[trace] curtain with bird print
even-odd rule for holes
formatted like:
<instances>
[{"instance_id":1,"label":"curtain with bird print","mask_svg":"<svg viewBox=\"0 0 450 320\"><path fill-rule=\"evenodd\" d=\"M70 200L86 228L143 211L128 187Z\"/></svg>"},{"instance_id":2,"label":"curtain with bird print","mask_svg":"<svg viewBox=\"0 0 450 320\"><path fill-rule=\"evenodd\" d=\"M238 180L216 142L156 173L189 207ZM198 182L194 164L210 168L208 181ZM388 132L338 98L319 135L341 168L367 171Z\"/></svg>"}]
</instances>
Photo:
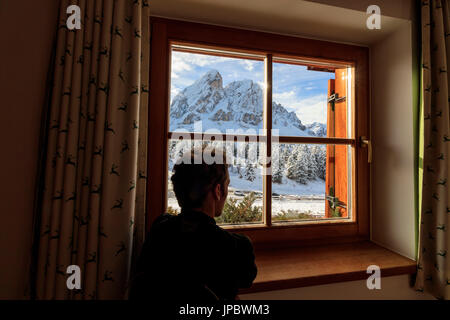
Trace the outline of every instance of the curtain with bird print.
<instances>
[{"instance_id":1,"label":"curtain with bird print","mask_svg":"<svg viewBox=\"0 0 450 320\"><path fill-rule=\"evenodd\" d=\"M129 281L132 256L139 248L143 236L145 201L146 171L147 115L150 46L149 41L149 9L147 0L61 0L57 33L56 56L50 103L44 189L40 217L41 225L35 287L37 299L125 299ZM68 276L66 270L69 265L78 265L81 269L81 289L69 290L66 284ZM71 5L78 5L81 10L81 29L68 30L66 8Z\"/></svg>"},{"instance_id":2,"label":"curtain with bird print","mask_svg":"<svg viewBox=\"0 0 450 320\"><path fill-rule=\"evenodd\" d=\"M449 159L450 134L449 127L449 107L450 95L448 86L449 82L448 63L450 55L450 8L447 0L427 0L421 2L422 64L421 121L423 146L422 150L423 156L422 192L421 197L419 235L418 269L415 287L417 291L430 293L439 299L450 299L450 260L448 251L450 247L450 226L449 222L450 210L449 171L448 173Z\"/></svg>"}]
</instances>

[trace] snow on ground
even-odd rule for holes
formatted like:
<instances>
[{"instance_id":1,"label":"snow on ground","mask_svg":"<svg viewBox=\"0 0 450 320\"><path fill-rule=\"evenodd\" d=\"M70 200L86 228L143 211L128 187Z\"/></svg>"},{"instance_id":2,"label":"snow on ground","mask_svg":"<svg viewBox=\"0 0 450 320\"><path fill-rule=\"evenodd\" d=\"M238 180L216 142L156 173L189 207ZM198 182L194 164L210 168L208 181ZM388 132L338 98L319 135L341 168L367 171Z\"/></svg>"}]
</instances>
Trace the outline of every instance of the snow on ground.
<instances>
[{"instance_id":1,"label":"snow on ground","mask_svg":"<svg viewBox=\"0 0 450 320\"><path fill-rule=\"evenodd\" d=\"M282 210L296 210L314 215L322 218L325 214L325 200L299 200L277 199L272 199L272 216L276 215ZM168 206L180 211L177 201L175 197L169 197L168 200ZM262 207L262 199L257 199L254 204L254 206ZM236 198L242 201L243 197L236 196L229 194L228 198Z\"/></svg>"},{"instance_id":2,"label":"snow on ground","mask_svg":"<svg viewBox=\"0 0 450 320\"><path fill-rule=\"evenodd\" d=\"M279 194L272 198L272 215L275 216L282 210L294 210L310 214L321 217L325 215L325 182L321 180L312 181L306 185L302 185L288 179L284 179L283 184L272 184L273 193ZM240 200L251 191L261 193L253 205L262 207L262 176L257 169L256 179L252 182L244 179L240 179L237 173L230 171L230 183L228 197ZM168 205L175 209L179 210L178 204L173 192L169 191Z\"/></svg>"},{"instance_id":3,"label":"snow on ground","mask_svg":"<svg viewBox=\"0 0 450 320\"><path fill-rule=\"evenodd\" d=\"M291 195L300 196L319 197L324 198L325 194L325 182L322 180L314 180L305 185L298 183L289 179L283 178L283 184L272 183L272 192L282 195ZM240 179L238 173L231 170L229 170L230 176L230 190L249 191L257 191L262 192L263 184L263 178L260 169L255 169L256 173L256 177L254 181L249 181L244 179Z\"/></svg>"}]
</instances>

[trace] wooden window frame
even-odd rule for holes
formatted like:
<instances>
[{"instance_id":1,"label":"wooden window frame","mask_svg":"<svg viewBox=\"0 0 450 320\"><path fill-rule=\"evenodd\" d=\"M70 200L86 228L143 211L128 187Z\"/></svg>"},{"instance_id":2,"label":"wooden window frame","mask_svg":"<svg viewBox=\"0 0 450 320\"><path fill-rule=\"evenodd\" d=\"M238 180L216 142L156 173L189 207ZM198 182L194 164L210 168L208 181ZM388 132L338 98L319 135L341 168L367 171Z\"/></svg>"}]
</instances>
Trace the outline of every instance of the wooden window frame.
<instances>
[{"instance_id":1,"label":"wooden window frame","mask_svg":"<svg viewBox=\"0 0 450 320\"><path fill-rule=\"evenodd\" d=\"M270 221L264 221L268 226L257 225L235 226L228 228L233 232L241 232L246 234L252 239L255 246L270 247L353 242L369 239L370 222L369 213L369 197L370 179L367 149L360 145L359 138L363 136L369 137L369 80L368 48L357 46L239 29L151 17L151 47L149 117L149 148L147 196L147 231L154 219L166 209L167 195L167 160L170 84L170 52L172 43L184 43L206 48L226 48L232 51L261 54L269 58L273 57L302 58L319 64L341 62L352 66L354 71L353 78L354 87L352 101L353 123L352 132L353 136L348 139L330 138L302 138L303 143L319 143L323 142L341 144L351 144L354 148L352 163L353 167L352 171L353 195L352 203L353 213L351 219L314 222L313 221L271 225ZM266 93L265 100L271 111L272 95ZM270 184L266 183L264 193L271 193ZM279 143L293 141L297 138L286 138ZM270 205L271 197L266 197L265 203ZM271 113L266 118L270 121Z\"/></svg>"}]
</instances>

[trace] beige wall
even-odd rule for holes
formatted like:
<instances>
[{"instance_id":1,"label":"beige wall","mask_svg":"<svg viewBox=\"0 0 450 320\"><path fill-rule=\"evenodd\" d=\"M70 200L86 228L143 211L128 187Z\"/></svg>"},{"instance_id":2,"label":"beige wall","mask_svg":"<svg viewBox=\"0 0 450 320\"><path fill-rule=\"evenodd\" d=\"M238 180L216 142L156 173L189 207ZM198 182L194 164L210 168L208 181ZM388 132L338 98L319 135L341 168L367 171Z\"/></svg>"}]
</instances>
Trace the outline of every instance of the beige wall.
<instances>
[{"instance_id":1,"label":"beige wall","mask_svg":"<svg viewBox=\"0 0 450 320\"><path fill-rule=\"evenodd\" d=\"M414 180L413 118L413 101L411 24L408 23L384 40L371 47L372 99L371 125L373 148L372 185L372 240L415 260Z\"/></svg>"},{"instance_id":2,"label":"beige wall","mask_svg":"<svg viewBox=\"0 0 450 320\"><path fill-rule=\"evenodd\" d=\"M314 1L290 0L170 0L170 6L168 0L151 0L150 7L152 15L170 18L245 29L320 39L345 43L364 45L368 46L380 40L396 29L401 22L399 17L406 9L406 16L410 17L411 4L414 0L373 0L374 3L378 3L381 8L381 29L375 30L370 30L365 26L368 16L366 12L367 5L363 6L372 0L328 0Z\"/></svg>"},{"instance_id":3,"label":"beige wall","mask_svg":"<svg viewBox=\"0 0 450 320\"><path fill-rule=\"evenodd\" d=\"M46 86L46 80L57 19L57 0L28 0L24 1L10 0L1 0L0 5L0 38L2 42L0 53L0 106L2 114L0 118L0 132L2 149L0 171L1 190L0 213L0 298L22 298L25 290L25 281L29 268L31 250L33 205L38 156L38 144L41 116Z\"/></svg>"},{"instance_id":4,"label":"beige wall","mask_svg":"<svg viewBox=\"0 0 450 320\"><path fill-rule=\"evenodd\" d=\"M412 20L414 17L414 1L412 0L347 0L306 0L308 1L346 8L366 12L367 8L371 5L379 5L382 16L386 16L404 19Z\"/></svg>"}]
</instances>

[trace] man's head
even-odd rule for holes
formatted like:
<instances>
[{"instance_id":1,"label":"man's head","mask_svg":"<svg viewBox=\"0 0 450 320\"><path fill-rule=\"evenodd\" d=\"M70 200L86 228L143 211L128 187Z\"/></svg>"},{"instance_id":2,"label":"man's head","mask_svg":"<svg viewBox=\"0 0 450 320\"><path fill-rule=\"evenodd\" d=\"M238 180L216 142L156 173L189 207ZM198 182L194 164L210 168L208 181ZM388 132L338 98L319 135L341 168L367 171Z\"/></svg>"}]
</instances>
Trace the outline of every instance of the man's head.
<instances>
[{"instance_id":1,"label":"man's head","mask_svg":"<svg viewBox=\"0 0 450 320\"><path fill-rule=\"evenodd\" d=\"M221 215L226 199L228 192L228 187L230 180L228 172L228 167L225 154L215 149L211 147L206 147L190 151L188 155L183 155L183 162L178 162L174 165L173 172L171 179L175 195L182 210L190 210L195 209L203 211L209 215L217 217ZM203 154L211 155L212 158L219 160L209 164L204 160Z\"/></svg>"}]
</instances>

